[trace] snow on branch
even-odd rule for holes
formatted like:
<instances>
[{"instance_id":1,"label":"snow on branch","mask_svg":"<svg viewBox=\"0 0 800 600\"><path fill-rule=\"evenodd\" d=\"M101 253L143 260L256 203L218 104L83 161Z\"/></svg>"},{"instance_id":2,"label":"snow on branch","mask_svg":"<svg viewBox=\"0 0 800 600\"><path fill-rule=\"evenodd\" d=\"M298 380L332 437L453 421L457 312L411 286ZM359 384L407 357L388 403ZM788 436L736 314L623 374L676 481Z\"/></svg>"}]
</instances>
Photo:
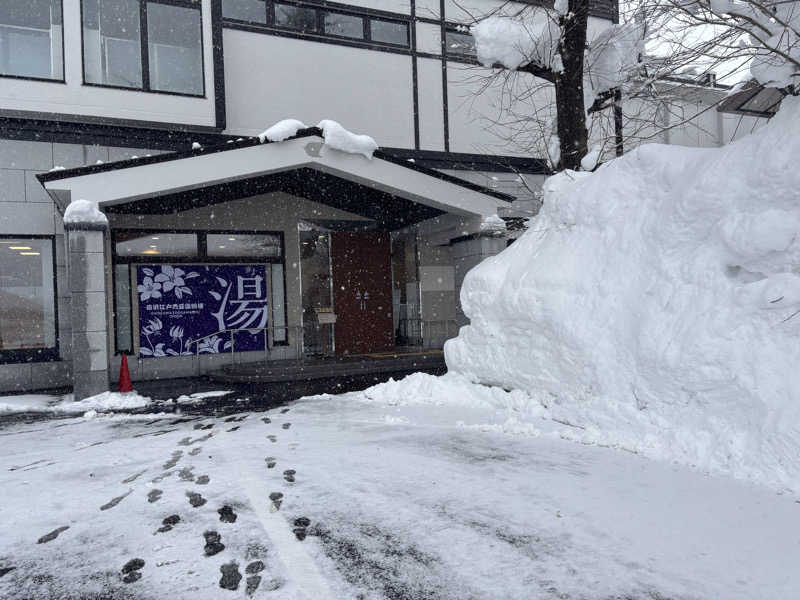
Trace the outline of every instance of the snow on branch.
<instances>
[{"instance_id":1,"label":"snow on branch","mask_svg":"<svg viewBox=\"0 0 800 600\"><path fill-rule=\"evenodd\" d=\"M278 122L261 133L258 137L261 143L265 143L265 141L274 142L279 142L295 136L300 130L308 128L303 122L295 119L286 119Z\"/></svg>"}]
</instances>

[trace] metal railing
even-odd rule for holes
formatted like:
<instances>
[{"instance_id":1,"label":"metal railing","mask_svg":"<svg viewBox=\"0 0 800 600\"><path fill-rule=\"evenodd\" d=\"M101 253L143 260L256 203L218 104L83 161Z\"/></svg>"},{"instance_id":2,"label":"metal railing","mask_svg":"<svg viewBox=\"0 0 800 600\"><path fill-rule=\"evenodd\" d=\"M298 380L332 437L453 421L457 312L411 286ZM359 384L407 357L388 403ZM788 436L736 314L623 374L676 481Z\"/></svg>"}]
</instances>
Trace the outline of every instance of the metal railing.
<instances>
[{"instance_id":1,"label":"metal railing","mask_svg":"<svg viewBox=\"0 0 800 600\"><path fill-rule=\"evenodd\" d=\"M398 323L397 340L398 345L409 346L419 346L427 348L440 348L446 340L456 336L459 328L455 320L451 319L443 320L424 320L420 318L401 318Z\"/></svg>"}]
</instances>

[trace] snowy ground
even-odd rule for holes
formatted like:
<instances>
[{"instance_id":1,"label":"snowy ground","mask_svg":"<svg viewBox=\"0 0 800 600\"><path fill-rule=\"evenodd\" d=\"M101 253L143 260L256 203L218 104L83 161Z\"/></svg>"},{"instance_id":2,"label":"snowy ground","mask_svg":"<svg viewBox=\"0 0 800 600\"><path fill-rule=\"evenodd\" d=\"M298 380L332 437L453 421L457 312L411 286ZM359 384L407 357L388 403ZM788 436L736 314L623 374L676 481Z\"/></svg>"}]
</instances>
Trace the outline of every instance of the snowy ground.
<instances>
[{"instance_id":1,"label":"snowy ground","mask_svg":"<svg viewBox=\"0 0 800 600\"><path fill-rule=\"evenodd\" d=\"M483 406L387 405L351 395L300 400L289 408L214 418L115 415L0 425L0 488L2 492L3 534L0 538L0 598L239 598L276 598L509 599L522 598L619 599L791 599L800 596L800 503L747 482L716 477L616 450L578 444L543 435L532 437L485 430L507 418ZM282 494L278 511L269 495Z\"/></svg>"}]
</instances>

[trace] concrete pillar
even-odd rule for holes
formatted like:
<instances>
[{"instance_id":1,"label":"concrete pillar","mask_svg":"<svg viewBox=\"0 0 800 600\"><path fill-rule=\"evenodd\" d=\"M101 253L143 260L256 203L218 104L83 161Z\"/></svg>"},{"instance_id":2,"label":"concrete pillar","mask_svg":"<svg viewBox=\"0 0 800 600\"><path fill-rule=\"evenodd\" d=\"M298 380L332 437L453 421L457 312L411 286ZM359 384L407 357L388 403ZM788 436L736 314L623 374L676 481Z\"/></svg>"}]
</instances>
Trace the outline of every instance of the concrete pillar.
<instances>
[{"instance_id":1,"label":"concrete pillar","mask_svg":"<svg viewBox=\"0 0 800 600\"><path fill-rule=\"evenodd\" d=\"M507 238L489 234L474 236L464 240L453 243L451 249L455 271L456 305L456 322L459 327L469 324L469 320L464 313L461 305L460 294L462 285L467 272L488 257L498 254L507 247Z\"/></svg>"},{"instance_id":2,"label":"concrete pillar","mask_svg":"<svg viewBox=\"0 0 800 600\"><path fill-rule=\"evenodd\" d=\"M71 294L70 313L72 328L72 372L75 401L109 390L108 359L108 324L106 304L105 235L108 228L107 224L93 223L64 223L68 242L68 256L67 261L68 277Z\"/></svg>"}]
</instances>

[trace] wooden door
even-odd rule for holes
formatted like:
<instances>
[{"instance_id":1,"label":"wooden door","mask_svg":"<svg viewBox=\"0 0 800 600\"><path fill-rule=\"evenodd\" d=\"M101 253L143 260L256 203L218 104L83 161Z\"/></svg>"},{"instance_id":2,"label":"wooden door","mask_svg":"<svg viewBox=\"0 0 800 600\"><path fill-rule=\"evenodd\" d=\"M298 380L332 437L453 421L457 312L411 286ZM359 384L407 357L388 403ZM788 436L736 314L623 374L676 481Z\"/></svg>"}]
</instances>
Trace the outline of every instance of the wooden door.
<instances>
[{"instance_id":1,"label":"wooden door","mask_svg":"<svg viewBox=\"0 0 800 600\"><path fill-rule=\"evenodd\" d=\"M394 346L391 276L391 246L389 234L369 232L354 233L334 232L331 236L331 257L333 280L334 310L337 316L335 328L335 346L337 354L358 354L391 350Z\"/></svg>"}]
</instances>

